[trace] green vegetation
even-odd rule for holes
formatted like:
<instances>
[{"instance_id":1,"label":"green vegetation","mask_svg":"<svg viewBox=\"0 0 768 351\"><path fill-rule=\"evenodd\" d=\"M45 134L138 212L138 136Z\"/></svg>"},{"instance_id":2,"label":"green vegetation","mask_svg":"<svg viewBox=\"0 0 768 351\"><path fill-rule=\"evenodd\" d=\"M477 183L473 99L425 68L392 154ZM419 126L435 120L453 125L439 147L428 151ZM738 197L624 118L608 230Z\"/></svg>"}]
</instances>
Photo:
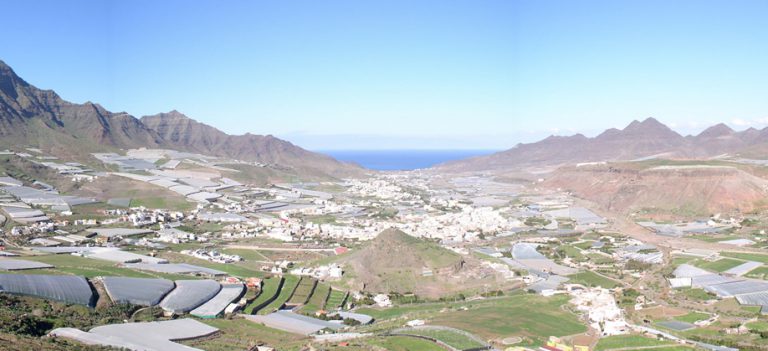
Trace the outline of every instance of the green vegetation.
<instances>
[{"instance_id":1,"label":"green vegetation","mask_svg":"<svg viewBox=\"0 0 768 351\"><path fill-rule=\"evenodd\" d=\"M183 344L204 350L213 351L244 350L249 349L259 343L266 343L270 345L281 345L281 350L285 349L299 349L303 343L306 343L306 339L302 336L266 327L258 323L251 322L241 319L204 319L199 321L220 329L220 333L213 337L196 340L182 341Z\"/></svg>"},{"instance_id":2,"label":"green vegetation","mask_svg":"<svg viewBox=\"0 0 768 351\"><path fill-rule=\"evenodd\" d=\"M271 303L264 308L257 312L260 314L267 314L272 312L278 309L284 305L289 299L300 282L300 278L298 276L290 275L284 275L284 281L283 286L279 293L279 296Z\"/></svg>"},{"instance_id":3,"label":"green vegetation","mask_svg":"<svg viewBox=\"0 0 768 351\"><path fill-rule=\"evenodd\" d=\"M335 224L336 222L336 217L332 215L319 215L315 216L308 216L304 219L308 222L309 222L317 224Z\"/></svg>"},{"instance_id":4,"label":"green vegetation","mask_svg":"<svg viewBox=\"0 0 768 351\"><path fill-rule=\"evenodd\" d=\"M618 336L613 336L601 338L596 346L595 351L602 351L606 350L627 348L636 347L640 348L645 347L667 345L674 345L674 341L653 339L638 335L616 335ZM655 347L654 350L658 350Z\"/></svg>"},{"instance_id":5,"label":"green vegetation","mask_svg":"<svg viewBox=\"0 0 768 351\"><path fill-rule=\"evenodd\" d=\"M672 267L675 268L680 265L688 263L697 259L698 258L694 256L682 255L675 255L677 256L673 256L672 263Z\"/></svg>"},{"instance_id":6,"label":"green vegetation","mask_svg":"<svg viewBox=\"0 0 768 351\"><path fill-rule=\"evenodd\" d=\"M755 261L755 262L768 263L768 255L751 253L727 252L721 252L720 255L722 256L740 259L742 260Z\"/></svg>"},{"instance_id":7,"label":"green vegetation","mask_svg":"<svg viewBox=\"0 0 768 351\"><path fill-rule=\"evenodd\" d=\"M325 308L329 310L341 307L345 302L347 296L347 292L339 290L332 289L326 303Z\"/></svg>"},{"instance_id":8,"label":"green vegetation","mask_svg":"<svg viewBox=\"0 0 768 351\"><path fill-rule=\"evenodd\" d=\"M121 323L125 320L130 319L131 314L139 307L125 304L118 304L103 308L94 309L79 305L71 305L38 298L0 294L0 332L37 337L43 336L51 330L60 327L71 327L86 330L94 326L113 323Z\"/></svg>"},{"instance_id":9,"label":"green vegetation","mask_svg":"<svg viewBox=\"0 0 768 351\"><path fill-rule=\"evenodd\" d=\"M288 302L291 304L298 305L306 303L309 299L313 292L317 281L311 278L307 277L302 277L299 282L292 295Z\"/></svg>"},{"instance_id":10,"label":"green vegetation","mask_svg":"<svg viewBox=\"0 0 768 351\"><path fill-rule=\"evenodd\" d=\"M237 255L243 258L246 262L251 261L249 262L258 261L265 261L272 262L267 257L261 254L258 250L242 249L235 249L226 248L218 250L222 253L228 254Z\"/></svg>"},{"instance_id":11,"label":"green vegetation","mask_svg":"<svg viewBox=\"0 0 768 351\"><path fill-rule=\"evenodd\" d=\"M570 257L577 262L581 262L586 260L586 258L581 252L581 250L574 246L566 245L562 245L557 248L557 252L562 256Z\"/></svg>"},{"instance_id":12,"label":"green vegetation","mask_svg":"<svg viewBox=\"0 0 768 351\"><path fill-rule=\"evenodd\" d=\"M747 326L751 331L762 332L768 332L768 321L755 321L747 324Z\"/></svg>"},{"instance_id":13,"label":"green vegetation","mask_svg":"<svg viewBox=\"0 0 768 351\"><path fill-rule=\"evenodd\" d=\"M715 297L703 289L697 288L684 288L677 291L689 300L700 301L705 301L713 299Z\"/></svg>"},{"instance_id":14,"label":"green vegetation","mask_svg":"<svg viewBox=\"0 0 768 351\"><path fill-rule=\"evenodd\" d=\"M718 272L723 272L740 265L744 263L743 261L725 258L714 261L697 261L695 264L697 267L708 270Z\"/></svg>"},{"instance_id":15,"label":"green vegetation","mask_svg":"<svg viewBox=\"0 0 768 351\"><path fill-rule=\"evenodd\" d=\"M687 314L682 316L676 317L675 320L676 320L689 323L693 323L700 320L705 320L709 318L710 316L709 314L700 312L691 312Z\"/></svg>"},{"instance_id":16,"label":"green vegetation","mask_svg":"<svg viewBox=\"0 0 768 351\"><path fill-rule=\"evenodd\" d=\"M591 253L586 256L590 259L590 261L596 264L610 264L614 262L614 260L610 257L601 254L595 253Z\"/></svg>"},{"instance_id":17,"label":"green vegetation","mask_svg":"<svg viewBox=\"0 0 768 351\"><path fill-rule=\"evenodd\" d=\"M223 271L230 275L241 278L256 277L262 278L266 276L266 273L255 268L253 263L244 262L230 263L228 264L211 262L206 260L199 259L194 257L173 252L165 252L161 254L161 256L168 259L173 262L180 263L187 263Z\"/></svg>"},{"instance_id":18,"label":"green vegetation","mask_svg":"<svg viewBox=\"0 0 768 351\"><path fill-rule=\"evenodd\" d=\"M330 293L330 287L326 284L322 283L318 283L316 287L314 292L308 302L301 310L306 313L313 314L318 311L325 309L325 305Z\"/></svg>"},{"instance_id":19,"label":"green vegetation","mask_svg":"<svg viewBox=\"0 0 768 351\"><path fill-rule=\"evenodd\" d=\"M442 325L467 331L484 339L503 338L511 336L528 337L534 344L541 345L550 335L561 336L577 334L586 331L586 327L578 320L577 316L561 307L568 303L568 296L541 297L537 295L520 294L482 300L454 302L428 303L391 307L386 309L364 308L358 309L357 312L372 315L380 326L392 322L400 325L403 321L413 319L429 319L433 325Z\"/></svg>"},{"instance_id":20,"label":"green vegetation","mask_svg":"<svg viewBox=\"0 0 768 351\"><path fill-rule=\"evenodd\" d=\"M71 255L63 254L59 255L29 256L23 258L29 260L51 264L56 267L53 269L28 270L17 272L25 274L68 274L82 276L89 278L100 276L119 276L145 278L163 278L175 280L180 279L195 279L190 276L186 275L145 272L124 268L117 267L115 263L107 261L87 258Z\"/></svg>"},{"instance_id":21,"label":"green vegetation","mask_svg":"<svg viewBox=\"0 0 768 351\"><path fill-rule=\"evenodd\" d=\"M417 350L422 351L444 351L444 348L432 342L425 340L411 337L399 336L393 336L391 337L384 337L371 340L367 340L367 343L373 345L378 346L390 351L413 351Z\"/></svg>"},{"instance_id":22,"label":"green vegetation","mask_svg":"<svg viewBox=\"0 0 768 351\"><path fill-rule=\"evenodd\" d=\"M465 311L459 310L436 314L432 320L435 325L444 325L467 331L486 339L512 336L513 335L530 337L536 344L544 341L551 335L560 336L577 334L586 331L586 327L580 322L576 316L563 310L561 306L568 303L568 296L559 296L548 298L532 295L519 295L507 298L492 299L485 303L469 308Z\"/></svg>"},{"instance_id":23,"label":"green vegetation","mask_svg":"<svg viewBox=\"0 0 768 351\"><path fill-rule=\"evenodd\" d=\"M602 276L598 274L591 271L584 271L570 276L570 280L569 283L581 284L587 286L597 287L598 286L609 289L614 288L620 285L619 283L611 279Z\"/></svg>"},{"instance_id":24,"label":"green vegetation","mask_svg":"<svg viewBox=\"0 0 768 351\"><path fill-rule=\"evenodd\" d=\"M548 225L552 222L549 219L541 217L529 217L525 219L524 224L531 227L543 227Z\"/></svg>"},{"instance_id":25,"label":"green vegetation","mask_svg":"<svg viewBox=\"0 0 768 351\"><path fill-rule=\"evenodd\" d=\"M131 199L130 207L136 207L141 206L152 209L157 209L161 208L165 209L183 211L187 211L194 208L195 204L182 197L137 197Z\"/></svg>"},{"instance_id":26,"label":"green vegetation","mask_svg":"<svg viewBox=\"0 0 768 351\"><path fill-rule=\"evenodd\" d=\"M759 279L764 279L768 278L768 267L763 266L755 269L751 271L746 274L747 277Z\"/></svg>"},{"instance_id":27,"label":"green vegetation","mask_svg":"<svg viewBox=\"0 0 768 351\"><path fill-rule=\"evenodd\" d=\"M407 334L424 336L438 340L448 345L458 349L465 349L481 347L484 345L469 337L454 331L449 330L427 329L412 329L406 331Z\"/></svg>"},{"instance_id":28,"label":"green vegetation","mask_svg":"<svg viewBox=\"0 0 768 351\"><path fill-rule=\"evenodd\" d=\"M586 250L592 247L594 241L588 240L586 241L585 241L574 244L572 245L583 250Z\"/></svg>"},{"instance_id":29,"label":"green vegetation","mask_svg":"<svg viewBox=\"0 0 768 351\"><path fill-rule=\"evenodd\" d=\"M245 307L244 311L248 314L253 314L255 308L263 304L273 298L277 295L281 279L280 277L272 277L272 278L263 279L261 292L259 294L252 302Z\"/></svg>"}]
</instances>

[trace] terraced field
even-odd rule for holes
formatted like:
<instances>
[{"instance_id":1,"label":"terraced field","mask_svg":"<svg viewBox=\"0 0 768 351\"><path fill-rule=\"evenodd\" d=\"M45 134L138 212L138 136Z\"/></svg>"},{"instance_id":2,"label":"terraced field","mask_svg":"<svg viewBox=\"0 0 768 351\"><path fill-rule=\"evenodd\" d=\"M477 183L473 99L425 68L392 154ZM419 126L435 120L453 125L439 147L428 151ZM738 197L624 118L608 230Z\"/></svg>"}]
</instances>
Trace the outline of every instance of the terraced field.
<instances>
[{"instance_id":1,"label":"terraced field","mask_svg":"<svg viewBox=\"0 0 768 351\"><path fill-rule=\"evenodd\" d=\"M259 306L270 300L278 294L279 285L282 278L278 277L272 277L264 280L262 285L262 289L260 293L250 304L245 307L245 313L250 314L256 313L255 309Z\"/></svg>"},{"instance_id":2,"label":"terraced field","mask_svg":"<svg viewBox=\"0 0 768 351\"><path fill-rule=\"evenodd\" d=\"M290 298L294 291L297 287L299 285L300 279L298 276L291 275L287 275L283 277L284 281L283 286L279 293L279 296L271 303L264 308L258 311L258 314L267 314L272 312L278 309L286 303Z\"/></svg>"},{"instance_id":3,"label":"terraced field","mask_svg":"<svg viewBox=\"0 0 768 351\"><path fill-rule=\"evenodd\" d=\"M313 313L323 309L325 309L325 305L330 293L330 286L322 283L318 283L309 301L302 309L303 312L309 313Z\"/></svg>"},{"instance_id":4,"label":"terraced field","mask_svg":"<svg viewBox=\"0 0 768 351\"><path fill-rule=\"evenodd\" d=\"M325 307L327 310L343 307L342 305L344 304L347 296L347 292L339 290L331 289L330 295L327 300Z\"/></svg>"},{"instance_id":5,"label":"terraced field","mask_svg":"<svg viewBox=\"0 0 768 351\"><path fill-rule=\"evenodd\" d=\"M316 280L308 277L302 277L300 281L293 294L289 300L288 303L295 305L300 305L304 304L308 301L314 290L317 283Z\"/></svg>"}]
</instances>

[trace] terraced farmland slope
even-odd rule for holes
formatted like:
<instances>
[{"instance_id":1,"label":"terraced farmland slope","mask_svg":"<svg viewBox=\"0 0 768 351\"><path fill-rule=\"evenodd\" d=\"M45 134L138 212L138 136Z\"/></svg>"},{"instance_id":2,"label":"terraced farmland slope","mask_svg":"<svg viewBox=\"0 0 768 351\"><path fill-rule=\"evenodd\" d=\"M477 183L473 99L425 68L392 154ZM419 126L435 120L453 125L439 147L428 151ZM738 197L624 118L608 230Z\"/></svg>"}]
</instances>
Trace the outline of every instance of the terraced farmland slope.
<instances>
[{"instance_id":1,"label":"terraced farmland slope","mask_svg":"<svg viewBox=\"0 0 768 351\"><path fill-rule=\"evenodd\" d=\"M272 312L280 308L290 299L301 280L299 277L291 275L287 275L283 277L283 283L278 296L268 305L258 311L258 314L267 314Z\"/></svg>"},{"instance_id":2,"label":"terraced farmland slope","mask_svg":"<svg viewBox=\"0 0 768 351\"><path fill-rule=\"evenodd\" d=\"M271 277L273 278L268 278L263 281L261 290L259 294L245 309L245 313L249 314L253 314L257 312L265 306L273 301L277 297L284 279L281 277Z\"/></svg>"}]
</instances>

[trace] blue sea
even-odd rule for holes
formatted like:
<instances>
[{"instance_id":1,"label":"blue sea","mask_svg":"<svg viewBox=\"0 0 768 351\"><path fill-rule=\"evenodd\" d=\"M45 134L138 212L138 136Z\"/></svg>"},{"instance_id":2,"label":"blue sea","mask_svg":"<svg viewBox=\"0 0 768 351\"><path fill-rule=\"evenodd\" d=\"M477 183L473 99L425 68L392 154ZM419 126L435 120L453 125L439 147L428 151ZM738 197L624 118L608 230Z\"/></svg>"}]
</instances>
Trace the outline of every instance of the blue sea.
<instances>
[{"instance_id":1,"label":"blue sea","mask_svg":"<svg viewBox=\"0 0 768 351\"><path fill-rule=\"evenodd\" d=\"M437 164L449 161L462 159L489 154L496 152L495 150L334 150L330 151L319 151L340 160L354 162L366 168L376 170L411 170L431 167Z\"/></svg>"}]
</instances>

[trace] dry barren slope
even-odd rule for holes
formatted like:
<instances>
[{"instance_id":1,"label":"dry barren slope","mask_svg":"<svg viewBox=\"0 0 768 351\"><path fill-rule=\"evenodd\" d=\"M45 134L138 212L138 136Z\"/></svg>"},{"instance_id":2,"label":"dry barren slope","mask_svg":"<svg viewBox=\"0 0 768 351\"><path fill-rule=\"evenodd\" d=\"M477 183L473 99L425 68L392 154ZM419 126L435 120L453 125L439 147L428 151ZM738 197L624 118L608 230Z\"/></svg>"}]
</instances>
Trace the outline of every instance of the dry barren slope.
<instances>
[{"instance_id":1,"label":"dry barren slope","mask_svg":"<svg viewBox=\"0 0 768 351\"><path fill-rule=\"evenodd\" d=\"M448 295L457 291L478 288L484 284L496 282L493 272L483 269L477 260L470 257L464 257L429 241L414 237L395 229L389 229L384 231L358 251L346 257L339 262L345 265L353 277L352 287L372 292L395 292L404 293L411 292L432 298ZM424 270L432 270L432 275L423 275Z\"/></svg>"},{"instance_id":2,"label":"dry barren slope","mask_svg":"<svg viewBox=\"0 0 768 351\"><path fill-rule=\"evenodd\" d=\"M740 211L747 212L765 206L764 199L768 193L768 181L734 167L715 165L671 165L640 168L631 164L610 164L597 166L561 168L545 181L544 185L550 188L571 191L577 196L594 202L608 210L626 213L641 210L657 211L661 213L671 212L683 215L699 216L715 213Z\"/></svg>"}]
</instances>

